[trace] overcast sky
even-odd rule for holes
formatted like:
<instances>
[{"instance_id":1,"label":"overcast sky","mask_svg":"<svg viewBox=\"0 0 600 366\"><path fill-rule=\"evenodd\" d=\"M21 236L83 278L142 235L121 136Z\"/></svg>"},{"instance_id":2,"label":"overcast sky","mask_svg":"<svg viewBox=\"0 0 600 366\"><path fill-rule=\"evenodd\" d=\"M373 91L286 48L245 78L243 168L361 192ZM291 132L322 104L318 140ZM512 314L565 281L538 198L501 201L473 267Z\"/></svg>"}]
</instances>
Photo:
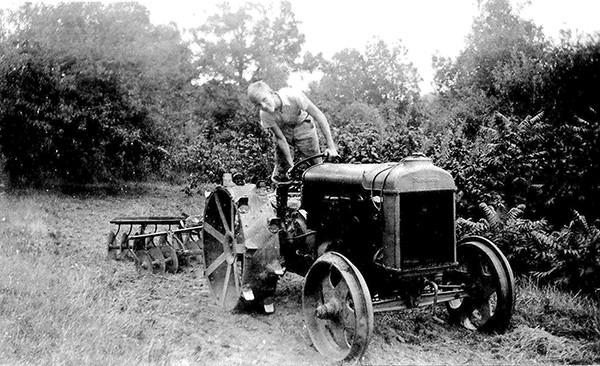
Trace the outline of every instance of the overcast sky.
<instances>
[{"instance_id":1,"label":"overcast sky","mask_svg":"<svg viewBox=\"0 0 600 366\"><path fill-rule=\"evenodd\" d=\"M294 14L300 23L300 30L306 37L305 49L314 53L322 52L326 58L345 48L352 48L363 51L366 43L376 36L390 43L401 40L408 50L408 57L415 65L424 81L420 84L422 92L430 92L433 73L431 66L431 55L437 52L444 56L455 57L464 46L464 39L470 29L473 17L477 14L477 0L290 0ZM571 29L586 33L600 30L600 0L534 0L521 11L524 19L532 19L537 25L541 25L549 36L556 37L560 29ZM223 1L216 0L138 0L150 10L151 20L156 23L176 22L180 27L189 28L201 24L205 18L215 12L215 4ZM228 0L233 8L246 1L240 0ZM524 0L512 0L516 9ZM57 3L59 0L46 0L47 3ZM8 0L12 4L25 2ZM0 0L1 4L7 0Z\"/></svg>"}]
</instances>

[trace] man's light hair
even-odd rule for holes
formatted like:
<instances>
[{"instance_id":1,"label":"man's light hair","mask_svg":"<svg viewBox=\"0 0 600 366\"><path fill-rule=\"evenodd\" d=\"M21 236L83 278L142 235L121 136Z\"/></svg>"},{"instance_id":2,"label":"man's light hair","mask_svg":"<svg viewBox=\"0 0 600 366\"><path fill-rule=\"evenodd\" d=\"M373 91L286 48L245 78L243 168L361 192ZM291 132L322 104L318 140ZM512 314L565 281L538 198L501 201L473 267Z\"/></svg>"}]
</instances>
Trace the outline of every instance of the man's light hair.
<instances>
[{"instance_id":1,"label":"man's light hair","mask_svg":"<svg viewBox=\"0 0 600 366\"><path fill-rule=\"evenodd\" d=\"M254 102L259 102L262 97L265 93L266 94L270 93L272 90L265 82L261 81L257 81L249 85L247 93L249 99Z\"/></svg>"}]
</instances>

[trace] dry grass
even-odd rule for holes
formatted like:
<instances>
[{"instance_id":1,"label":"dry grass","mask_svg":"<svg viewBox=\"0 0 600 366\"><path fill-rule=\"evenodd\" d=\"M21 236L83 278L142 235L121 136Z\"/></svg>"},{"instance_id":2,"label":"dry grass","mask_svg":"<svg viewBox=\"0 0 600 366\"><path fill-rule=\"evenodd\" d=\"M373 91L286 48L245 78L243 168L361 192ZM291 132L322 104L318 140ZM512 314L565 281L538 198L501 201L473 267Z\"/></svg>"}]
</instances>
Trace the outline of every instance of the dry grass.
<instances>
[{"instance_id":1,"label":"dry grass","mask_svg":"<svg viewBox=\"0 0 600 366\"><path fill-rule=\"evenodd\" d=\"M68 365L144 365L247 364L268 365L327 364L312 347L299 312L302 277L287 274L280 284L276 298L277 312L269 316L257 313L225 313L213 303L199 270L195 267L174 275L140 277L130 262L106 261L104 239L110 227L109 220L115 216L196 214L201 212L202 198L185 196L178 189L165 186L132 189L114 196L30 192L19 195L0 193L0 363L14 365L37 364ZM580 295L563 294L552 288L540 288L530 280L519 283L519 296L512 328L504 335L479 334L446 324L446 314L443 306L376 315L375 333L362 364L392 365L473 364L481 365L564 364L591 364L600 362L597 303Z\"/></svg>"}]
</instances>

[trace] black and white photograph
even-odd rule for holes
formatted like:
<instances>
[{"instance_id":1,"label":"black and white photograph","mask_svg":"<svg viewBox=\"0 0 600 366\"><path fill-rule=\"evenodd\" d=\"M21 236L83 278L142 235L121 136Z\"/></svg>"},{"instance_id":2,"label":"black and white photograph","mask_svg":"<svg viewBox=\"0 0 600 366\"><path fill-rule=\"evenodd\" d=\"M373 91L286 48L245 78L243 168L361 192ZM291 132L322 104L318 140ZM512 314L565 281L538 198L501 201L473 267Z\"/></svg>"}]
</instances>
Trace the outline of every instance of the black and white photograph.
<instances>
[{"instance_id":1,"label":"black and white photograph","mask_svg":"<svg viewBox=\"0 0 600 366\"><path fill-rule=\"evenodd\" d=\"M600 365L600 4L594 0L235 0L41 1L7 0L0 2L0 365L252 366L429 365Z\"/></svg>"}]
</instances>

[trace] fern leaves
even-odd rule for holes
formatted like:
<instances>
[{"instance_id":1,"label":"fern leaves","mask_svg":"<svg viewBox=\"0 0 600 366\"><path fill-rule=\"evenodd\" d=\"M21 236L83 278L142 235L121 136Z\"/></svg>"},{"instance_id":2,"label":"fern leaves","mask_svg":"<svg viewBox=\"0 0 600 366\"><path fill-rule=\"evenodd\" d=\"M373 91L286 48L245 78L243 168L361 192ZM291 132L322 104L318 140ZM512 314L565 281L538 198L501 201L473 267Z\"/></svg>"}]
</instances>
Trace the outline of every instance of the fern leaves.
<instances>
[{"instance_id":1,"label":"fern leaves","mask_svg":"<svg viewBox=\"0 0 600 366\"><path fill-rule=\"evenodd\" d=\"M488 237L498 244L509 259L516 272L523 274L530 274L539 279L575 290L593 291L600 287L600 229L595 226L589 224L584 216L574 210L571 222L559 230L552 230L545 220L532 221L523 217L525 210L525 205L521 205L508 209L504 205L500 204L495 207L481 202L480 207L484 217L476 222L470 219L457 219L458 232L462 235L480 235Z\"/></svg>"}]
</instances>

